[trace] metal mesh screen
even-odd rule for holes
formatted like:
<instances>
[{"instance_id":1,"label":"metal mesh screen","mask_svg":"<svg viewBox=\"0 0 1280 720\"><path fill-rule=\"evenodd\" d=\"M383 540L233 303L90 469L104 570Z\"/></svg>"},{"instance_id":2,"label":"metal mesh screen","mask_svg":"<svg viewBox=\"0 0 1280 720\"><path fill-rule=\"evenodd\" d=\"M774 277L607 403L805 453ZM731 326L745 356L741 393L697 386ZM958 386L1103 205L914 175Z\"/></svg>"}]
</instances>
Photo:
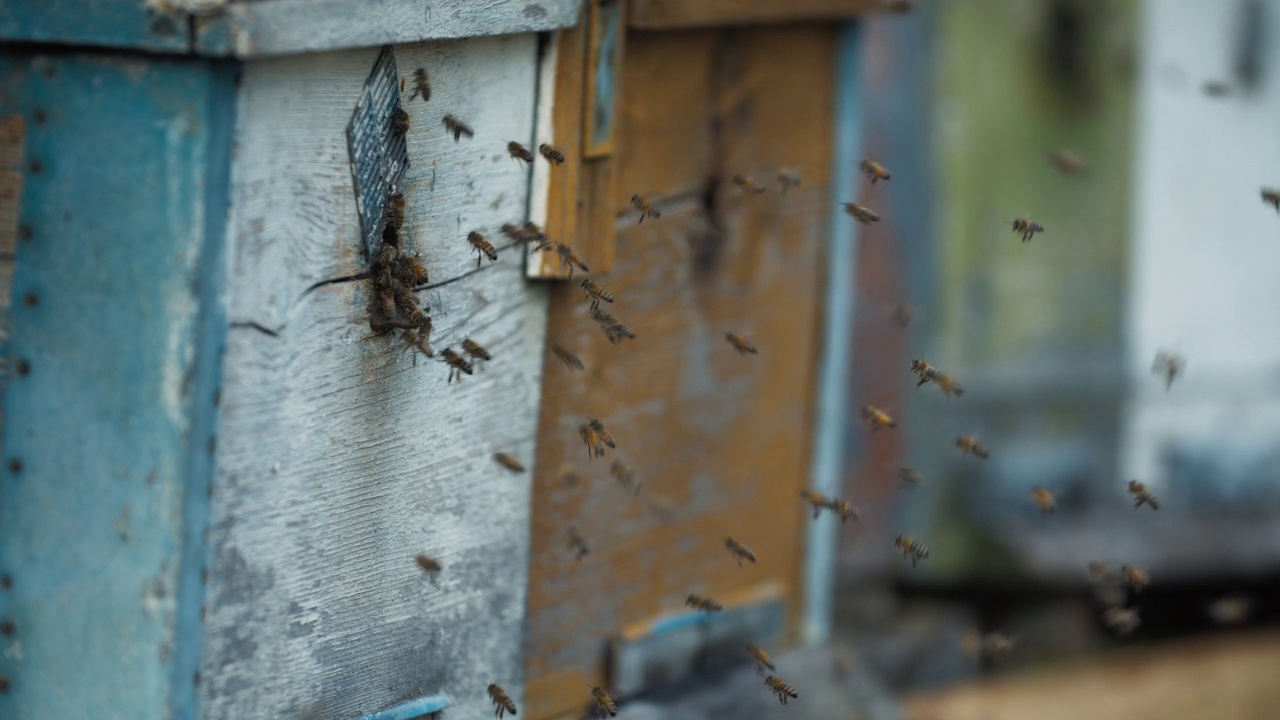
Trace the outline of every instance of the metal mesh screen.
<instances>
[{"instance_id":1,"label":"metal mesh screen","mask_svg":"<svg viewBox=\"0 0 1280 720\"><path fill-rule=\"evenodd\" d=\"M347 129L349 152L358 210L367 250L371 256L379 249L382 216L389 192L397 188L402 180L409 163L404 135L395 130L392 113L400 104L399 80L392 46L383 47L367 80Z\"/></svg>"}]
</instances>

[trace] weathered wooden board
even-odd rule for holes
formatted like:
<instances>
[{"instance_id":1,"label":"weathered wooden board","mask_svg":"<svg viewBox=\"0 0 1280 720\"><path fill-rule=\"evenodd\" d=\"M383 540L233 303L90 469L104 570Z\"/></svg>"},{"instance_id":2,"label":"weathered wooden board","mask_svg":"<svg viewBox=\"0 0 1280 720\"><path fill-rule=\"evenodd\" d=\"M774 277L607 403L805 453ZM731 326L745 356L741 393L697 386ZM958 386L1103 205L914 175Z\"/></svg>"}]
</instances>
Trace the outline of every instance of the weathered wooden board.
<instances>
[{"instance_id":1,"label":"weathered wooden board","mask_svg":"<svg viewBox=\"0 0 1280 720\"><path fill-rule=\"evenodd\" d=\"M157 14L149 7L159 5L162 0L41 0L33 2L6 2L0 5L0 40L135 48L158 52L186 52L190 50L190 39L186 22L183 17Z\"/></svg>"},{"instance_id":2,"label":"weathered wooden board","mask_svg":"<svg viewBox=\"0 0 1280 720\"><path fill-rule=\"evenodd\" d=\"M650 30L713 26L723 26L839 19L881 9L885 6L883 0L790 0L786 2L775 0L632 0L628 22L632 27Z\"/></svg>"},{"instance_id":3,"label":"weathered wooden board","mask_svg":"<svg viewBox=\"0 0 1280 720\"><path fill-rule=\"evenodd\" d=\"M211 720L247 717L353 718L426 695L447 693L457 717L479 717L492 710L484 691L489 681L505 685L523 711L521 645L528 564L529 475L510 474L491 460L496 451L508 451L532 468L546 306L545 289L524 284L518 251L501 250L498 262L479 267L464 235L473 228L495 236L500 223L523 221L529 174L506 155L504 142L533 136L537 38L526 35L397 47L397 61L404 75L424 66L432 76L432 100L405 102L411 117L406 228L432 278L421 298L435 320L437 350L469 335L490 349L495 360L456 386L446 384L447 365L406 352L399 340L370 336L367 281L340 280L364 271L343 131L377 49L248 63L244 72L233 202L234 274L228 291L233 312L223 395L202 688L203 715ZM476 137L455 143L439 122L444 113L453 113L474 126ZM444 564L438 578L427 578L413 560L417 553L429 553Z\"/></svg>"},{"instance_id":4,"label":"weathered wooden board","mask_svg":"<svg viewBox=\"0 0 1280 720\"><path fill-rule=\"evenodd\" d=\"M615 152L620 160L615 207L619 213L616 267L595 279L616 295L616 302L604 307L634 328L639 338L613 347L590 317L579 287L553 287L547 338L581 354L588 369L574 374L550 357L543 384L534 497L527 650L528 716L538 719L582 708L590 697L582 682L602 683L605 641L625 627L681 608L689 591L730 598L772 581L782 584L793 638L802 598L804 504L795 495L809 480L814 387L829 219L836 28L794 27L740 32L635 33L628 37ZM717 207L708 212L694 195L665 200L662 219L637 223L623 196L649 185L694 191L713 177L719 180ZM806 183L784 197L773 191L748 199L729 191L731 176L780 164L796 166ZM590 462L576 428L589 414L603 419L618 440L617 452ZM608 473L614 456L630 464L642 484L639 496L631 496ZM739 569L723 546L728 534L755 548L760 563ZM724 339L726 330L741 333L760 346L760 355L740 357ZM576 524L592 550L579 564L567 544L567 526ZM718 243L705 234L712 219L724 230ZM670 520L654 510L653 504L670 503ZM562 477L567 466L581 477L574 485Z\"/></svg>"}]
</instances>

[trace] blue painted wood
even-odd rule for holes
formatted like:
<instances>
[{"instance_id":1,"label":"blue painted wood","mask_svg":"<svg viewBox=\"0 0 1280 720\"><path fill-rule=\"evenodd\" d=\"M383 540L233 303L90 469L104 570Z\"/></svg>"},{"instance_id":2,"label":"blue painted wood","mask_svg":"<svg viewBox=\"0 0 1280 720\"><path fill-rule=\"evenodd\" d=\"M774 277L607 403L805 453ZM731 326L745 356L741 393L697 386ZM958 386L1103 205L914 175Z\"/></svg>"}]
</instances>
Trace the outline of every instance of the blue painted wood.
<instances>
[{"instance_id":1,"label":"blue painted wood","mask_svg":"<svg viewBox=\"0 0 1280 720\"><path fill-rule=\"evenodd\" d=\"M29 119L20 224L30 235L17 246L10 347L13 370L4 389L3 463L0 473L0 571L11 585L0 593L0 618L12 621L22 652L0 652L0 671L11 681L8 695L0 695L0 718L193 718L208 504L221 351L226 324L217 299L234 98L232 67L200 61L90 56L0 55L0 114L20 114Z\"/></svg>"},{"instance_id":2,"label":"blue painted wood","mask_svg":"<svg viewBox=\"0 0 1280 720\"><path fill-rule=\"evenodd\" d=\"M143 0L7 0L0 3L0 39L5 40L139 48L158 51L185 52L191 47L187 18L163 15L147 10Z\"/></svg>"},{"instance_id":3,"label":"blue painted wood","mask_svg":"<svg viewBox=\"0 0 1280 720\"><path fill-rule=\"evenodd\" d=\"M437 694L412 700L390 708L361 717L357 720L414 720L445 710L450 704L447 694Z\"/></svg>"}]
</instances>

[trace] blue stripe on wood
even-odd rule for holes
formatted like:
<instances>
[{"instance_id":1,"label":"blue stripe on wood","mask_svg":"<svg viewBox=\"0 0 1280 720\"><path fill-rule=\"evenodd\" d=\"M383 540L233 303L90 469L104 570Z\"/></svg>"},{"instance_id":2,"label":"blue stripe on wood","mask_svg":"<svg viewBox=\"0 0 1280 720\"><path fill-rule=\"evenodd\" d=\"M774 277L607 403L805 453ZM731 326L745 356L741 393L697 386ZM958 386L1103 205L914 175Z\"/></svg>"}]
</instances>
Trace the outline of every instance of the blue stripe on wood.
<instances>
[{"instance_id":1,"label":"blue stripe on wood","mask_svg":"<svg viewBox=\"0 0 1280 720\"><path fill-rule=\"evenodd\" d=\"M159 51L186 52L190 45L190 34L187 20L184 16L170 17L148 11L143 0L8 0L0 3L0 39L4 40L136 48Z\"/></svg>"},{"instance_id":2,"label":"blue stripe on wood","mask_svg":"<svg viewBox=\"0 0 1280 720\"><path fill-rule=\"evenodd\" d=\"M420 698L380 711L362 717L357 720L414 720L446 709L450 704L448 696L444 694L438 694Z\"/></svg>"},{"instance_id":3,"label":"blue stripe on wood","mask_svg":"<svg viewBox=\"0 0 1280 720\"><path fill-rule=\"evenodd\" d=\"M0 572L11 579L12 589L0 592L0 617L12 621L23 652L0 654L0 671L10 679L10 692L0 696L0 718L192 718L193 669L198 655L200 582L221 337L226 324L216 303L227 182L232 84L230 69L200 61L94 56L9 54L0 58L0 114L20 113L29 120L20 222L32 232L17 248L9 351L15 368L4 390L3 462L0 473Z\"/></svg>"}]
</instances>

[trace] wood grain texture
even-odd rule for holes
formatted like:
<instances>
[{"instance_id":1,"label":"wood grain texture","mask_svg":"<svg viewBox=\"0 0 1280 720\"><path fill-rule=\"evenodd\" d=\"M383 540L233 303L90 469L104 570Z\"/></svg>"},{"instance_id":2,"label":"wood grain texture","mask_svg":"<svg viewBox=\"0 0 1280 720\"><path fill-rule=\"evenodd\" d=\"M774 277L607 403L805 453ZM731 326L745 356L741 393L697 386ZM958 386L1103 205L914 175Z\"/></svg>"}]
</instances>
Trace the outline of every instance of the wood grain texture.
<instances>
[{"instance_id":1,"label":"wood grain texture","mask_svg":"<svg viewBox=\"0 0 1280 720\"><path fill-rule=\"evenodd\" d=\"M369 0L353 3L348 0L233 0L221 14L196 20L196 46L197 52L246 58L460 38L539 32L570 26L576 22L580 0Z\"/></svg>"},{"instance_id":2,"label":"wood grain texture","mask_svg":"<svg viewBox=\"0 0 1280 720\"><path fill-rule=\"evenodd\" d=\"M529 175L505 154L505 141L532 138L536 37L527 35L401 47L395 50L402 73L426 66L432 78L432 100L405 102L411 117L406 230L432 277L420 297L434 319L437 350L471 336L491 351L494 359L460 384L446 385L447 366L405 351L399 339L370 336L367 281L319 283L364 271L342 132L377 50L248 63L244 74L233 204L234 271L229 292L234 314L226 355L201 693L204 716L213 720L247 717L353 718L430 694L447 693L458 717L479 717L493 710L484 693L488 682L502 683L523 710L521 637L527 588L529 478L499 469L491 456L504 450L532 467L546 307L546 290L524 284L519 253L500 249L499 262L478 267L464 235L475 227L492 234L502 222L523 220ZM455 143L439 122L447 111L474 125L476 137ZM413 560L425 552L444 564L437 578L426 577Z\"/></svg>"},{"instance_id":3,"label":"wood grain texture","mask_svg":"<svg viewBox=\"0 0 1280 720\"><path fill-rule=\"evenodd\" d=\"M783 2L776 0L632 0L628 21L631 27L650 30L714 26L723 26L838 19L851 17L881 9L883 3L879 0L790 0Z\"/></svg>"},{"instance_id":4,"label":"wood grain texture","mask_svg":"<svg viewBox=\"0 0 1280 720\"><path fill-rule=\"evenodd\" d=\"M544 378L534 496L527 651L527 715L537 720L580 709L590 700L582 682L602 683L605 640L625 627L681 608L687 592L730 596L771 580L782 583L794 624L800 603L805 508L795 495L808 479L824 250L827 242L835 33L831 27L629 35L617 146L619 192L659 177L687 176L690 187L740 172L782 163L797 166L807 183L783 198L776 191L750 200L724 192L713 214L691 199L669 202L661 219L637 224L634 213L619 219L615 270L593 277L618 298L607 309L634 328L640 337L613 347L590 318L579 287L552 288L548 338L582 354L588 369L579 375L551 360ZM632 466L643 485L639 497L630 496L608 473L614 453L591 462L575 429L588 414L602 418L618 441L617 456ZM738 568L723 545L728 534L755 548L760 563ZM722 337L727 330L742 333L761 347L758 356L739 356ZM575 524L592 548L579 564L565 544L569 524ZM652 502L671 503L669 522L652 509ZM707 238L711 220L721 223L721 242ZM561 474L573 467L581 479L569 485ZM668 158L679 164L678 173L661 165ZM697 138L705 138L710 147L697 153Z\"/></svg>"}]
</instances>

